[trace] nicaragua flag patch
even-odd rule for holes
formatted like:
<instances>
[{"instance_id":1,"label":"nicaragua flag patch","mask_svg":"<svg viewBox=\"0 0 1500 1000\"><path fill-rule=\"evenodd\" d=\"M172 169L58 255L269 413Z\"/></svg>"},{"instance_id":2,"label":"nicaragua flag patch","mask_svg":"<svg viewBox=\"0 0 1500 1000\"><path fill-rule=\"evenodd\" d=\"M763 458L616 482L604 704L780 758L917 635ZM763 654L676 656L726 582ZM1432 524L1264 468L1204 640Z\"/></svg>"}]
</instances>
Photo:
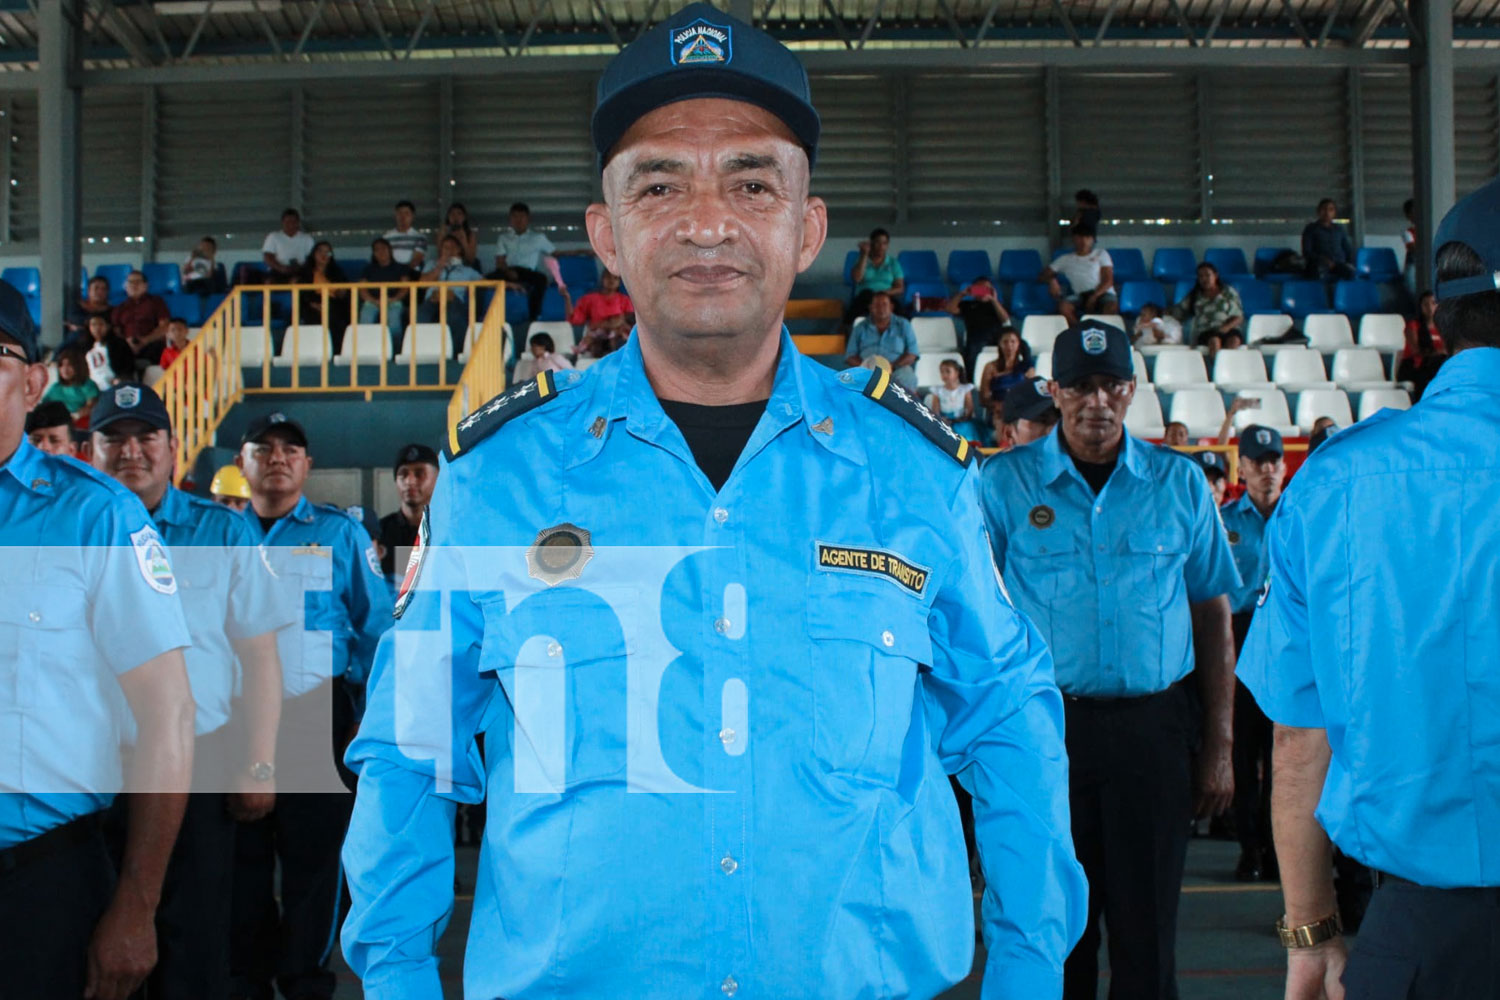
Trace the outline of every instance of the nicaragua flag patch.
<instances>
[{"instance_id":1,"label":"nicaragua flag patch","mask_svg":"<svg viewBox=\"0 0 1500 1000\"><path fill-rule=\"evenodd\" d=\"M670 34L670 58L675 66L696 66L728 63L732 57L732 31L730 26L713 24L701 18Z\"/></svg>"},{"instance_id":2,"label":"nicaragua flag patch","mask_svg":"<svg viewBox=\"0 0 1500 1000\"><path fill-rule=\"evenodd\" d=\"M144 580L157 592L166 595L177 594L177 587L175 577L166 548L154 527L147 526L129 536L137 564Z\"/></svg>"}]
</instances>

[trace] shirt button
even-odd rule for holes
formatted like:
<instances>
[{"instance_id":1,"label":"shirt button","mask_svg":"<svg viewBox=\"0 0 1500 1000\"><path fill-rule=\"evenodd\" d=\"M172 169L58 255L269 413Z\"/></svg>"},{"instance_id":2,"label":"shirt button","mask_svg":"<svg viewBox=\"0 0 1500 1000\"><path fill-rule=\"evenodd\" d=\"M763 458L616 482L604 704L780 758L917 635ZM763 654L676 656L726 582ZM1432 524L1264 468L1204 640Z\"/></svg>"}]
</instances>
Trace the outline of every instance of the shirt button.
<instances>
[{"instance_id":1,"label":"shirt button","mask_svg":"<svg viewBox=\"0 0 1500 1000\"><path fill-rule=\"evenodd\" d=\"M1157 551L1159 552L1163 551L1164 547L1162 545L1158 545L1157 547Z\"/></svg>"},{"instance_id":2,"label":"shirt button","mask_svg":"<svg viewBox=\"0 0 1500 1000\"><path fill-rule=\"evenodd\" d=\"M38 623L41 621L41 616L39 612L35 611L31 611L28 615L29 622Z\"/></svg>"},{"instance_id":3,"label":"shirt button","mask_svg":"<svg viewBox=\"0 0 1500 1000\"><path fill-rule=\"evenodd\" d=\"M732 975L725 977L721 985L721 991L728 997L734 996L738 989L738 984Z\"/></svg>"},{"instance_id":4,"label":"shirt button","mask_svg":"<svg viewBox=\"0 0 1500 1000\"><path fill-rule=\"evenodd\" d=\"M716 507L713 512L713 518L717 523L722 524L726 522L729 516L729 512L724 507Z\"/></svg>"},{"instance_id":5,"label":"shirt button","mask_svg":"<svg viewBox=\"0 0 1500 1000\"><path fill-rule=\"evenodd\" d=\"M557 642L550 642L547 647L547 655L554 658L560 656L562 652L562 647Z\"/></svg>"},{"instance_id":6,"label":"shirt button","mask_svg":"<svg viewBox=\"0 0 1500 1000\"><path fill-rule=\"evenodd\" d=\"M1094 512L1097 514L1102 514L1102 506L1096 506Z\"/></svg>"},{"instance_id":7,"label":"shirt button","mask_svg":"<svg viewBox=\"0 0 1500 1000\"><path fill-rule=\"evenodd\" d=\"M889 629L882 632L881 637L882 643L887 647L892 647L894 644L894 635Z\"/></svg>"},{"instance_id":8,"label":"shirt button","mask_svg":"<svg viewBox=\"0 0 1500 1000\"><path fill-rule=\"evenodd\" d=\"M720 634L725 634L729 631L731 622L725 618L719 618L714 623L715 630Z\"/></svg>"},{"instance_id":9,"label":"shirt button","mask_svg":"<svg viewBox=\"0 0 1500 1000\"><path fill-rule=\"evenodd\" d=\"M734 730L730 728L725 728L720 730L718 735L721 742L727 745L733 743L736 738L736 734Z\"/></svg>"},{"instance_id":10,"label":"shirt button","mask_svg":"<svg viewBox=\"0 0 1500 1000\"><path fill-rule=\"evenodd\" d=\"M726 875L734 873L738 867L737 861L731 856L727 855L720 861L720 867Z\"/></svg>"}]
</instances>

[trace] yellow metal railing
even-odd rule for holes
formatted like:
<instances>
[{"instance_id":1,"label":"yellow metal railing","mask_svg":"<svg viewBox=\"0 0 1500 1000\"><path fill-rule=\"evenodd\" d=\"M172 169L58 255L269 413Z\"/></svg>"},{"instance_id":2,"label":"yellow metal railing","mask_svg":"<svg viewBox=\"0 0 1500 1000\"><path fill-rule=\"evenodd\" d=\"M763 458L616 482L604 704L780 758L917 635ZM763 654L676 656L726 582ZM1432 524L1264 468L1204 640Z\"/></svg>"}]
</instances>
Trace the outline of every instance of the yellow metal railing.
<instances>
[{"instance_id":1,"label":"yellow metal railing","mask_svg":"<svg viewBox=\"0 0 1500 1000\"><path fill-rule=\"evenodd\" d=\"M461 376L457 387L450 398L447 411L447 430L452 451L456 451L456 432L458 423L479 407L506 388L506 362L512 348L503 328L494 336L487 330L483 332L474 346L467 365Z\"/></svg>"},{"instance_id":2,"label":"yellow metal railing","mask_svg":"<svg viewBox=\"0 0 1500 1000\"><path fill-rule=\"evenodd\" d=\"M174 471L174 482L181 482L203 449L212 444L217 430L228 410L243 397L243 379L238 365L225 360L239 357L239 329L232 321L232 311L228 300L213 313L195 337L153 386L165 404L179 442Z\"/></svg>"}]
</instances>

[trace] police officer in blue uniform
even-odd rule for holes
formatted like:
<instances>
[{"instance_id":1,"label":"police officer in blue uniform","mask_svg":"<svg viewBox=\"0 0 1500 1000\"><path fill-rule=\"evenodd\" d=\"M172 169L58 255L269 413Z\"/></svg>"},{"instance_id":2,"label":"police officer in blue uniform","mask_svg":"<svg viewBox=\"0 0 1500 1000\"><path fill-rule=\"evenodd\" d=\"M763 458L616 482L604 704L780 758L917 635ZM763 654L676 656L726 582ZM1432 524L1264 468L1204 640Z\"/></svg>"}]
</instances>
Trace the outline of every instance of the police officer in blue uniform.
<instances>
[{"instance_id":1,"label":"police officer in blue uniform","mask_svg":"<svg viewBox=\"0 0 1500 1000\"><path fill-rule=\"evenodd\" d=\"M1067 962L1066 998L1094 1000L1097 990L1100 916L1108 926L1111 1000L1174 999L1176 914L1196 784L1198 816L1223 812L1231 802L1233 663L1227 593L1239 584L1224 532L1206 483L1190 458L1129 436L1123 422L1135 389L1128 335L1111 325L1088 320L1061 333L1054 347L1052 393L1063 415L1055 432L1039 442L994 456L983 468L983 504L997 562L1013 589L1018 607L1036 623L1052 650L1066 709L1074 841L1090 885L1088 929Z\"/></svg>"},{"instance_id":2,"label":"police officer in blue uniform","mask_svg":"<svg viewBox=\"0 0 1500 1000\"><path fill-rule=\"evenodd\" d=\"M1491 182L1455 205L1434 235L1438 327L1453 353L1412 410L1383 410L1328 439L1291 482L1268 527L1269 583L1240 659L1238 674L1276 725L1272 811L1286 910L1278 926L1289 951L1287 997L1380 998L1500 997L1500 667L1500 527L1493 502L1500 485L1500 290L1500 182ZM1330 838L1343 851L1382 874L1347 965L1330 877Z\"/></svg>"},{"instance_id":3,"label":"police officer in blue uniform","mask_svg":"<svg viewBox=\"0 0 1500 1000\"><path fill-rule=\"evenodd\" d=\"M1238 443L1239 475L1246 488L1243 496L1219 510L1242 584L1229 595L1236 656L1243 645L1266 574L1265 527L1280 497L1286 473L1283 441L1276 429L1252 424L1241 431ZM1241 851L1234 875L1241 881L1276 880L1276 860L1271 841L1269 802L1271 771L1271 725L1243 684L1237 680L1234 713L1234 764L1235 796L1232 814Z\"/></svg>"},{"instance_id":4,"label":"police officer in blue uniform","mask_svg":"<svg viewBox=\"0 0 1500 1000\"><path fill-rule=\"evenodd\" d=\"M250 486L251 502L241 516L264 549L271 568L294 609L295 622L276 633L284 693L276 758L279 793L272 814L237 831L233 911L232 995L269 1000L273 983L288 1000L331 997L336 981L328 963L337 929L340 888L339 848L352 802L332 765L352 733L375 645L391 622L391 596L380 570L378 555L362 526L338 506L313 504L302 492L312 464L306 433L298 423L276 412L251 423L236 459ZM279 897L273 895L277 862L281 868Z\"/></svg>"},{"instance_id":5,"label":"police officer in blue uniform","mask_svg":"<svg viewBox=\"0 0 1500 1000\"><path fill-rule=\"evenodd\" d=\"M123 382L102 393L91 415L91 464L132 491L150 512L172 558L193 645L184 654L196 709L194 786L173 853L157 914L158 960L144 991L149 999L223 997L227 990L235 820L253 821L269 813L275 798L274 763L282 684L275 630L291 622L290 608L276 599L272 576L243 517L221 505L185 494L170 484L179 446L166 407L151 388ZM241 724L231 726L231 704L237 684L243 688Z\"/></svg>"},{"instance_id":6,"label":"police officer in blue uniform","mask_svg":"<svg viewBox=\"0 0 1500 1000\"><path fill-rule=\"evenodd\" d=\"M0 590L0 929L0 992L9 1000L47 1000L85 996L122 1000L141 984L157 958L153 918L192 775L193 702L181 650L190 643L171 562L144 508L127 490L81 463L36 450L23 436L24 417L46 389L47 370L38 362L37 332L23 298L8 284L0 283L0 543L6 554ZM122 786L156 793L133 797L122 867L112 865L103 837L101 815ZM122 697L139 732L129 774L122 773L117 709Z\"/></svg>"},{"instance_id":7,"label":"police officer in blue uniform","mask_svg":"<svg viewBox=\"0 0 1500 1000\"><path fill-rule=\"evenodd\" d=\"M692 4L646 34L604 69L593 126L606 200L586 213L593 249L631 288L639 325L625 346L584 372L544 373L494 400L454 427L393 632L381 643L362 730L347 755L361 777L344 855L353 901L343 948L371 1000L439 995L435 941L451 910L455 804L487 799L488 815L464 974L466 995L480 997L934 997L971 972L974 944L971 883L949 773L971 791L985 879L985 998L1057 997L1064 958L1083 922L1083 882L1069 843L1060 703L1045 647L1009 602L986 548L970 449L878 370L832 371L800 355L781 322L795 274L811 264L826 235L826 208L807 191L819 133L803 67L779 42L705 4Z\"/></svg>"},{"instance_id":8,"label":"police officer in blue uniform","mask_svg":"<svg viewBox=\"0 0 1500 1000\"><path fill-rule=\"evenodd\" d=\"M1228 469L1224 456L1217 451L1206 449L1189 453L1192 459L1198 464L1207 480L1216 504L1222 504L1228 488Z\"/></svg>"}]
</instances>

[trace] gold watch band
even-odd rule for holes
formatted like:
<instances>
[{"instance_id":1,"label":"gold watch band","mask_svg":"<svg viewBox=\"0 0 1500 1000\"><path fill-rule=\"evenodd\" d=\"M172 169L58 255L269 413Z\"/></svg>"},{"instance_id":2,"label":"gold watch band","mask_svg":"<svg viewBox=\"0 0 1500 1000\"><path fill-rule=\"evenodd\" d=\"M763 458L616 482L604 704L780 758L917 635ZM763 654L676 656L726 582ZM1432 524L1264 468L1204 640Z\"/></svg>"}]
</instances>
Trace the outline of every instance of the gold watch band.
<instances>
[{"instance_id":1,"label":"gold watch band","mask_svg":"<svg viewBox=\"0 0 1500 1000\"><path fill-rule=\"evenodd\" d=\"M1315 922L1288 928L1284 916L1278 919L1276 928L1282 944L1286 949L1295 949L1310 948L1343 934L1339 914L1335 913Z\"/></svg>"}]
</instances>

